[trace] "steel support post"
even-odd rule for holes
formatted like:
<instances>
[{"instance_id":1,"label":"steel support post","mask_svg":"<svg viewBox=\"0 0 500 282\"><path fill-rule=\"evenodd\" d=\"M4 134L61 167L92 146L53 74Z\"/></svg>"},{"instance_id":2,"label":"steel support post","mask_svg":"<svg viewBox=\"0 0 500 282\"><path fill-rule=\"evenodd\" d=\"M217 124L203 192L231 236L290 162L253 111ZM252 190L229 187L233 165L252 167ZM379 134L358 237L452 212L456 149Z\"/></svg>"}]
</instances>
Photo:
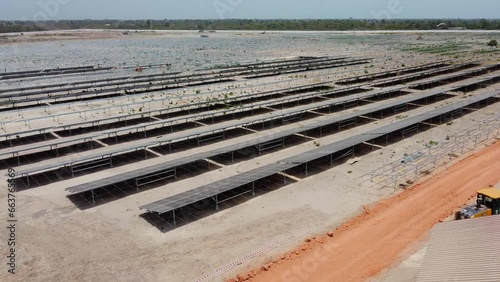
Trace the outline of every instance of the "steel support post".
<instances>
[{"instance_id":1,"label":"steel support post","mask_svg":"<svg viewBox=\"0 0 500 282\"><path fill-rule=\"evenodd\" d=\"M172 211L173 215L173 226L176 227L176 216L175 209Z\"/></svg>"}]
</instances>

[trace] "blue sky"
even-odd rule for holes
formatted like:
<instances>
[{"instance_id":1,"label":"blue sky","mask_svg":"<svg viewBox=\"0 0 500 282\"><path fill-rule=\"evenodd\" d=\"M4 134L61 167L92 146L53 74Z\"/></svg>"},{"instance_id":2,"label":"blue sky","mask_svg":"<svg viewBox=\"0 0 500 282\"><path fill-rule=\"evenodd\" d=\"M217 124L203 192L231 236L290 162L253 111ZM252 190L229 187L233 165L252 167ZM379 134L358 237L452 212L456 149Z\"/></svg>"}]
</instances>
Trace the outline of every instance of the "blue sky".
<instances>
[{"instance_id":1,"label":"blue sky","mask_svg":"<svg viewBox=\"0 0 500 282\"><path fill-rule=\"evenodd\" d=\"M7 20L24 19L28 20L55 19L148 19L185 19L254 18L264 19L277 18L364 18L500 18L500 0L306 0L161 0L0 0L0 20Z\"/></svg>"}]
</instances>

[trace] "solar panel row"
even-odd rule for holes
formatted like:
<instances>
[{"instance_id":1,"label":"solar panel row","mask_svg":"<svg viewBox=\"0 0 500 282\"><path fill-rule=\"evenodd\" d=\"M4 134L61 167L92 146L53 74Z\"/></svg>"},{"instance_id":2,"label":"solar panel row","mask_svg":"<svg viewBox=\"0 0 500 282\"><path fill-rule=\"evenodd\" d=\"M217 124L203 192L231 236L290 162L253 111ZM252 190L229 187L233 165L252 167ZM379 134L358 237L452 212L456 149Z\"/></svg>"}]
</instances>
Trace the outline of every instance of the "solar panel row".
<instances>
[{"instance_id":1,"label":"solar panel row","mask_svg":"<svg viewBox=\"0 0 500 282\"><path fill-rule=\"evenodd\" d=\"M283 171L342 150L405 128L414 124L422 122L470 105L496 96L500 94L500 89L492 92L482 94L433 110L429 111L413 117L372 130L362 134L350 137L322 147L298 155L283 159L275 164L270 164L266 166L231 177L182 193L139 207L149 212L154 212L161 214L174 210L236 188L249 183Z\"/></svg>"}]
</instances>

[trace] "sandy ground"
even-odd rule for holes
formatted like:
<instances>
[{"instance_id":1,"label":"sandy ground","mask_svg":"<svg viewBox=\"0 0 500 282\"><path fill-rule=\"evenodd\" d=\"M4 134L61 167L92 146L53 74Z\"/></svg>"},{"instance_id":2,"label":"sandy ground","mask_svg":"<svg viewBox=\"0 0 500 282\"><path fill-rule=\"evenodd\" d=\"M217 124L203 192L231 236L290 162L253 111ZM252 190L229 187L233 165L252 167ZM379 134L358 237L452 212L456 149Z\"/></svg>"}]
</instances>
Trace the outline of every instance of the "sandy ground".
<instances>
[{"instance_id":1,"label":"sandy ground","mask_svg":"<svg viewBox=\"0 0 500 282\"><path fill-rule=\"evenodd\" d=\"M363 281L391 265L393 261L398 260L403 252L418 243L434 225L468 203L475 195L478 187L493 187L500 179L500 142L469 157L448 169L402 193L365 208L364 213L345 223L334 231L314 239L308 239L300 248L282 256L279 261L269 263L259 270L250 274L255 277L249 281Z\"/></svg>"},{"instance_id":2,"label":"sandy ground","mask_svg":"<svg viewBox=\"0 0 500 282\"><path fill-rule=\"evenodd\" d=\"M17 33L10 33L0 34L0 44L19 43L30 43L56 41L73 40L111 39L123 37L127 36L131 37L146 36L171 35L194 34L199 34L198 31L192 30L116 30L83 29L79 30L64 30ZM271 31L267 34L336 34L359 35L388 34L447 34L451 35L462 34L481 34L486 32L480 30L467 30L463 31L451 30L436 30L434 31L345 31L323 31L319 32L303 31ZM219 34L235 33L239 35L253 35L260 34L260 31L248 31L228 30L226 31L218 31ZM500 31L492 30L486 33L492 34L499 33Z\"/></svg>"},{"instance_id":3,"label":"sandy ground","mask_svg":"<svg viewBox=\"0 0 500 282\"><path fill-rule=\"evenodd\" d=\"M0 34L0 45L27 43L54 42L52 41L84 40L109 39L125 38L130 37L136 38L141 37L148 37L158 35L158 33L154 31L142 31L132 32L117 30L64 30L60 31L34 32Z\"/></svg>"}]
</instances>

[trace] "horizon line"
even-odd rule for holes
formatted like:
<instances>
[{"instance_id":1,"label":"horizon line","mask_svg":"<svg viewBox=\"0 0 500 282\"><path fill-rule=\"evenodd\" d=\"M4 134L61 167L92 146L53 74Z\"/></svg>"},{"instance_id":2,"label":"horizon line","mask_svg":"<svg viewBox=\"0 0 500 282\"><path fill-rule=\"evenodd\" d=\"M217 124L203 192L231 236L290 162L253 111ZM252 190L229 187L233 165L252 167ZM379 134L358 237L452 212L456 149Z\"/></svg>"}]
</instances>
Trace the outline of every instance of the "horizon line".
<instances>
[{"instance_id":1,"label":"horizon line","mask_svg":"<svg viewBox=\"0 0 500 282\"><path fill-rule=\"evenodd\" d=\"M366 20L379 21L386 20L384 21L411 20L464 20L468 21L473 20L491 20L496 21L500 20L500 18L434 18L395 18L387 19L365 18L358 18L351 17L347 18L226 18L222 19L218 18L202 18L198 19L194 18L180 18L176 19L160 18L143 18L133 19L105 18L97 19L87 18L69 19L71 18L62 19L40 20L40 21L21 19L0 19L0 21L11 21L34 22L42 22L65 21L70 21L74 20L79 21L85 20L94 21L101 21L105 20L118 21L129 21L152 20L159 21L163 20L181 21L185 20L200 21L219 21L242 20L260 20L264 21L283 20L307 21L314 20Z\"/></svg>"}]
</instances>

